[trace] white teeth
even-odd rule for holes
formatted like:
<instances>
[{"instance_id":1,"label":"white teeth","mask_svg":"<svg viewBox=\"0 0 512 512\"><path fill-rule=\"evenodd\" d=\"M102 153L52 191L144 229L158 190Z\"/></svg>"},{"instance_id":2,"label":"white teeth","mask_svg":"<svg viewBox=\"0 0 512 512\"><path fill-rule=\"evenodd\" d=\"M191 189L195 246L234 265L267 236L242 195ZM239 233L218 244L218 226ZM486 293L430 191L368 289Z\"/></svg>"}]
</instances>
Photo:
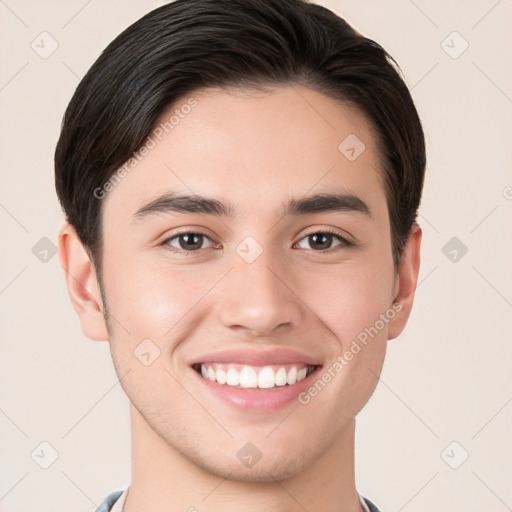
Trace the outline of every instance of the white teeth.
<instances>
[{"instance_id":1,"label":"white teeth","mask_svg":"<svg viewBox=\"0 0 512 512\"><path fill-rule=\"evenodd\" d=\"M276 385L274 372L272 368L268 366L262 368L258 376L258 388L271 388Z\"/></svg>"},{"instance_id":2,"label":"white teeth","mask_svg":"<svg viewBox=\"0 0 512 512\"><path fill-rule=\"evenodd\" d=\"M308 366L300 365L274 366L256 367L236 365L232 365L224 363L205 363L200 366L201 375L205 378L218 383L241 388L254 388L267 389L279 386L292 385L306 378L308 371Z\"/></svg>"},{"instance_id":3,"label":"white teeth","mask_svg":"<svg viewBox=\"0 0 512 512\"><path fill-rule=\"evenodd\" d=\"M281 367L276 373L275 378L275 382L277 386L282 386L286 385L287 381L287 375L285 367Z\"/></svg>"},{"instance_id":4,"label":"white teeth","mask_svg":"<svg viewBox=\"0 0 512 512\"><path fill-rule=\"evenodd\" d=\"M235 369L234 368L230 368L227 373L227 384L232 386L236 386L240 384L240 376L239 372ZM203 364L202 367L204 366Z\"/></svg>"},{"instance_id":5,"label":"white teeth","mask_svg":"<svg viewBox=\"0 0 512 512\"><path fill-rule=\"evenodd\" d=\"M240 373L240 381L239 385L243 388L253 388L257 387L258 383L258 378L256 372L251 367L245 366Z\"/></svg>"},{"instance_id":6,"label":"white teeth","mask_svg":"<svg viewBox=\"0 0 512 512\"><path fill-rule=\"evenodd\" d=\"M216 372L216 380L219 384L223 384L226 383L227 377L225 372L219 368Z\"/></svg>"},{"instance_id":7,"label":"white teeth","mask_svg":"<svg viewBox=\"0 0 512 512\"><path fill-rule=\"evenodd\" d=\"M296 367L292 367L288 373L287 378L287 383L290 385L292 385L296 383L297 379L297 369Z\"/></svg>"}]
</instances>

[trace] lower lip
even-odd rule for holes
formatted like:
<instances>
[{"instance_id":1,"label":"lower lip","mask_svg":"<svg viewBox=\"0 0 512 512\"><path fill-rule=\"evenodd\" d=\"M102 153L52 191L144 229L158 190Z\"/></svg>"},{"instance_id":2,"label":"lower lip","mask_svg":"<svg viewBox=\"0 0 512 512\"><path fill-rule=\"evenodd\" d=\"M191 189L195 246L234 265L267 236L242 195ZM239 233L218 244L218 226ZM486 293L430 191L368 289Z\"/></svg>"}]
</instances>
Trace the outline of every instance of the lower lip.
<instances>
[{"instance_id":1,"label":"lower lip","mask_svg":"<svg viewBox=\"0 0 512 512\"><path fill-rule=\"evenodd\" d=\"M222 400L241 409L246 411L263 412L269 412L279 410L294 401L298 401L298 396L310 386L312 381L316 376L321 367L319 365L312 373L302 380L292 385L279 386L267 389L252 388L242 389L225 384L221 384L201 376L198 372L191 368L192 371L204 386L213 394Z\"/></svg>"}]
</instances>

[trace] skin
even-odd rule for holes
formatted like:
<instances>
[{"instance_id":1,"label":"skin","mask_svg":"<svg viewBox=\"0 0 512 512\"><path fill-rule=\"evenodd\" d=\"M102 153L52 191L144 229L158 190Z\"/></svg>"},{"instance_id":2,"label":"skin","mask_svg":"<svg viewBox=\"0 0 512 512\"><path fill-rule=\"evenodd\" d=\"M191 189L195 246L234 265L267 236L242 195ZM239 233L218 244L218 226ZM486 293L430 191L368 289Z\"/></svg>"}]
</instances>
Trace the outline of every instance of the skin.
<instances>
[{"instance_id":1,"label":"skin","mask_svg":"<svg viewBox=\"0 0 512 512\"><path fill-rule=\"evenodd\" d=\"M69 293L85 335L92 340L109 340L115 370L130 401L132 440L132 479L123 511L149 510L248 511L361 511L354 479L354 444L355 418L373 392L382 368L388 340L398 336L407 322L413 302L420 262L421 228L414 223L397 273L393 267L389 219L376 145L369 124L356 108L303 87L277 87L267 93L252 91L201 90L192 95L199 103L103 200L103 256L104 291L110 316L105 323L99 286L93 266L72 227L65 223L59 235L59 253ZM351 342L397 301L403 307L307 406L295 402L272 413L245 412L214 398L193 375L188 363L199 356L229 348L267 348L283 346L311 355L327 368L350 347ZM236 204L238 211L233 220L193 213L158 214L133 222L133 214L150 200L168 190L203 195ZM355 212L324 212L292 217L281 216L281 202L308 194L346 190L365 200L372 217ZM172 253L164 242L179 230L208 233L201 246L189 255ZM331 228L355 244L347 248L334 236L331 248L318 248L307 236ZM337 147L350 134L356 134L367 148L355 161L349 161ZM235 249L248 235L256 239L264 251L252 264L245 262ZM134 356L135 348L147 337L160 349L160 356L147 367ZM235 454L249 441L263 454L251 468L242 464ZM167 243L184 252L179 237ZM161 117L168 120L175 104Z\"/></svg>"}]
</instances>

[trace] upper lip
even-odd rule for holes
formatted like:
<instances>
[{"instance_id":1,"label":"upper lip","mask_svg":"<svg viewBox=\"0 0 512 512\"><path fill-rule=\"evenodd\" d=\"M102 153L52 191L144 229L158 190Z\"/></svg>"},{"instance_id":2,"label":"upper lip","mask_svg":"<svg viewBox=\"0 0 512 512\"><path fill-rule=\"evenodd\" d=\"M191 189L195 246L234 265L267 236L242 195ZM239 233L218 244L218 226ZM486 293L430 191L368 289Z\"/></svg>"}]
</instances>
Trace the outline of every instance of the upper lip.
<instances>
[{"instance_id":1,"label":"upper lip","mask_svg":"<svg viewBox=\"0 0 512 512\"><path fill-rule=\"evenodd\" d=\"M221 351L204 355L194 360L190 363L191 366L202 363L231 363L244 364L258 366L299 363L317 366L321 364L317 359L309 355L285 348L280 347L269 349L234 349Z\"/></svg>"}]
</instances>

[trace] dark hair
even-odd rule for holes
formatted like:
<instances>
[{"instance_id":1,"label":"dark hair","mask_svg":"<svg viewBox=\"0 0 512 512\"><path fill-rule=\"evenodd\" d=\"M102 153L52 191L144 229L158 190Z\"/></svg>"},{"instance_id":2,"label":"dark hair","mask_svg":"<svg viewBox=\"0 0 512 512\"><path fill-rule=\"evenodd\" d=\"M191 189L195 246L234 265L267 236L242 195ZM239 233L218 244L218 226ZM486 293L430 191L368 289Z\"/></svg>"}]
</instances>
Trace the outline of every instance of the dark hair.
<instances>
[{"instance_id":1,"label":"dark hair","mask_svg":"<svg viewBox=\"0 0 512 512\"><path fill-rule=\"evenodd\" d=\"M379 44L355 31L346 21L324 7L301 0L177 0L152 11L130 26L108 45L80 82L66 110L55 154L55 174L57 195L66 215L93 261L101 284L101 252L102 248L101 203L96 193L142 146L162 113L181 97L205 87L238 88L255 88L269 86L302 85L333 98L353 103L370 123L376 138L390 219L393 257L395 268L399 265L405 241L416 218L422 190L426 161L424 136L419 117L397 63Z\"/></svg>"}]
</instances>

